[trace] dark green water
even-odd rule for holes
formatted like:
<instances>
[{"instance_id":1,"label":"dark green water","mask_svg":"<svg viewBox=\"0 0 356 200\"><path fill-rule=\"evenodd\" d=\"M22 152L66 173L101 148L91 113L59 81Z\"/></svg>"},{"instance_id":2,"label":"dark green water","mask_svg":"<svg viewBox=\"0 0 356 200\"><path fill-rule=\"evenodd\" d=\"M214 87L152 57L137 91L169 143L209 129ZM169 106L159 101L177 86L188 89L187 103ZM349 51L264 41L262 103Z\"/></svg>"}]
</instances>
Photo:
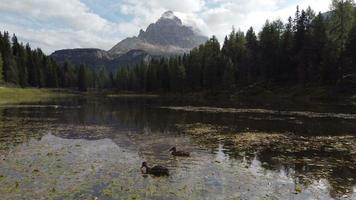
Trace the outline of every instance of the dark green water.
<instances>
[{"instance_id":1,"label":"dark green water","mask_svg":"<svg viewBox=\"0 0 356 200\"><path fill-rule=\"evenodd\" d=\"M0 107L0 199L90 199L95 196L101 199L356 199L356 109L348 106L299 106L291 107L272 105L266 107L242 106L235 109L216 109L223 105L204 107L187 107L193 103L173 103L154 98L99 98L76 98L45 103L26 105L10 105ZM260 142L258 148L246 149L236 148L230 134L251 133L261 134L291 134L305 145L297 148L282 146L292 144L293 138L285 144ZM170 177L157 178L150 176L143 176L140 172L141 161L147 161L150 165L159 164L170 168ZM207 127L222 127L212 138L207 136L194 137L186 132L193 125L203 129ZM173 158L167 150L173 146L193 152L191 158ZM174 109L164 107L179 106Z\"/></svg>"}]
</instances>

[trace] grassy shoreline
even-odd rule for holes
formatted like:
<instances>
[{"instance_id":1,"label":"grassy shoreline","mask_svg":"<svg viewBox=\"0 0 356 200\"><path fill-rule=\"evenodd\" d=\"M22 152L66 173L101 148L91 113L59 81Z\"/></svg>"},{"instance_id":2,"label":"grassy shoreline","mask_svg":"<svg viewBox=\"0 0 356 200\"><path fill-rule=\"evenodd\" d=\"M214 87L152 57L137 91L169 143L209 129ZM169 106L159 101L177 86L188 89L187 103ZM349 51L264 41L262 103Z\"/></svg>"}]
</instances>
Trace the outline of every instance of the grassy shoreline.
<instances>
[{"instance_id":1,"label":"grassy shoreline","mask_svg":"<svg viewBox=\"0 0 356 200\"><path fill-rule=\"evenodd\" d=\"M4 87L0 87L0 105L14 104L23 103L29 103L33 102L46 101L57 98L61 98L71 96L74 94L66 90L45 89L31 88L22 88Z\"/></svg>"},{"instance_id":2,"label":"grassy shoreline","mask_svg":"<svg viewBox=\"0 0 356 200\"><path fill-rule=\"evenodd\" d=\"M356 105L356 91L349 90L343 93L337 92L334 88L326 87L311 87L289 86L280 87L280 86L251 86L228 91L229 90L222 90L180 93L165 93L159 92L155 93L137 92L93 91L82 93L64 89L51 89L4 87L0 87L0 105L9 104L27 103L32 102L47 101L53 99L77 95L89 96L105 96L109 98L160 98L167 101L186 103L187 102L199 105L207 105L213 102L219 104L230 106L238 104L263 105L277 104L286 105L311 105L315 104L346 105Z\"/></svg>"}]
</instances>

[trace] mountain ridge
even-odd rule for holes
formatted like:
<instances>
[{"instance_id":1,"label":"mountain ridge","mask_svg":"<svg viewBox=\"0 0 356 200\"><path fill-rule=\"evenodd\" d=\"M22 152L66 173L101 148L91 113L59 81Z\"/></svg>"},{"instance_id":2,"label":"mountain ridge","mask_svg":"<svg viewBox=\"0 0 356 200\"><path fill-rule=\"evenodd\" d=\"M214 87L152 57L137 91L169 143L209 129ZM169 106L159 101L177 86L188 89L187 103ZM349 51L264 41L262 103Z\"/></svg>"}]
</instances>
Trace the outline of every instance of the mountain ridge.
<instances>
[{"instance_id":1,"label":"mountain ridge","mask_svg":"<svg viewBox=\"0 0 356 200\"><path fill-rule=\"evenodd\" d=\"M106 66L112 70L120 66L136 64L142 61L147 61L155 57L167 57L175 55L181 55L185 53L189 53L194 47L197 47L207 41L208 38L194 31L192 27L187 26L171 11L166 11L155 23L151 23L146 30L140 30L137 36L127 38L114 45L111 49L107 51L96 48L81 48L57 50L51 54L51 57L60 64L61 64L67 61L73 64L84 64L97 68L101 66ZM138 54L138 51L141 56L133 56ZM132 55L132 59L128 58Z\"/></svg>"}]
</instances>

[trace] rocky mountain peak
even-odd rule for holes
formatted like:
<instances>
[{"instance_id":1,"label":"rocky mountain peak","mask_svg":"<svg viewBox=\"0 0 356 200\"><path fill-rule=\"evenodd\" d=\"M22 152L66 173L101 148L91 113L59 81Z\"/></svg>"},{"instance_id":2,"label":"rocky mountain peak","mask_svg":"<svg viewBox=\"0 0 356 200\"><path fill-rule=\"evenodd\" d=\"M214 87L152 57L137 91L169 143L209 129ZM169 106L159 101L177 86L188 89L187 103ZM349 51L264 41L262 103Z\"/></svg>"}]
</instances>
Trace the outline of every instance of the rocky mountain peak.
<instances>
[{"instance_id":1,"label":"rocky mountain peak","mask_svg":"<svg viewBox=\"0 0 356 200\"><path fill-rule=\"evenodd\" d=\"M109 51L111 54L116 55L121 54L133 49L139 49L144 50L152 54L180 54L189 52L192 48L196 47L205 42L208 38L200 35L195 32L191 27L183 25L182 21L171 11L165 11L162 15L156 22L149 25L146 30L140 30L139 35L136 37L128 38L119 43L115 46Z\"/></svg>"}]
</instances>

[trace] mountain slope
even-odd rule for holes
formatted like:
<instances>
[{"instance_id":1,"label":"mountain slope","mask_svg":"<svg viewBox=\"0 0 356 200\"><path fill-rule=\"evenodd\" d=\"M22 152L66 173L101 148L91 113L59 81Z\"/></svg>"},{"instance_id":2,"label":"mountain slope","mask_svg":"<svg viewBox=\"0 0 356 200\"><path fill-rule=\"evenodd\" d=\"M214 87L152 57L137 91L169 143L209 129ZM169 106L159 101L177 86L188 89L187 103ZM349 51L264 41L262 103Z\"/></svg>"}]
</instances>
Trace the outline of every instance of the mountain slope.
<instances>
[{"instance_id":1,"label":"mountain slope","mask_svg":"<svg viewBox=\"0 0 356 200\"><path fill-rule=\"evenodd\" d=\"M51 56L58 64L63 64L64 62L68 62L75 65L85 64L86 65L95 68L93 69L98 69L102 67L106 67L110 71L116 71L117 67L133 65L138 64L143 61L147 62L153 58L153 57L146 52L142 50L130 50L124 54L116 57L111 56L108 52L103 50L97 49L67 49L63 50L59 50L54 52Z\"/></svg>"}]
</instances>

